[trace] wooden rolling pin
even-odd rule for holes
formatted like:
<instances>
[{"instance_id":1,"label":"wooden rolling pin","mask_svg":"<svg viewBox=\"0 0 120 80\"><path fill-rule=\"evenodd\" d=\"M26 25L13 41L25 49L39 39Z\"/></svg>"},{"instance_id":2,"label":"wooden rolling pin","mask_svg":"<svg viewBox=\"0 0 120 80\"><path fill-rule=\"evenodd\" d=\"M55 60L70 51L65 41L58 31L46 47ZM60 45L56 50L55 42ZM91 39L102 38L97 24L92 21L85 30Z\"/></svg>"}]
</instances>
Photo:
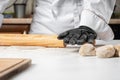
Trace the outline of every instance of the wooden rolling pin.
<instances>
[{"instance_id":1,"label":"wooden rolling pin","mask_svg":"<svg viewBox=\"0 0 120 80\"><path fill-rule=\"evenodd\" d=\"M0 34L0 46L36 46L51 47L58 47L62 48L65 47L64 42L63 44L63 40L59 40L57 39L57 35L47 35L33 34Z\"/></svg>"}]
</instances>

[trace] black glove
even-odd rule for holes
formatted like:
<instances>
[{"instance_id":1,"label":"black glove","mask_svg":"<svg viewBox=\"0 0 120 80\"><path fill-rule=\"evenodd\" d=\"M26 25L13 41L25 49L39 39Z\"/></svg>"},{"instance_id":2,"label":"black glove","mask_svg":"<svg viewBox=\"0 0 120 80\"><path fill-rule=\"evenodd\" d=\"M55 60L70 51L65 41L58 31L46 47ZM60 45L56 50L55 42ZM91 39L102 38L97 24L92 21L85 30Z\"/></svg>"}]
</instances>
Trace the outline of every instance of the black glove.
<instances>
[{"instance_id":1,"label":"black glove","mask_svg":"<svg viewBox=\"0 0 120 80\"><path fill-rule=\"evenodd\" d=\"M86 42L89 43L93 44L95 39L96 39L97 35L95 31L88 27L84 26L80 26L79 28L69 30L62 33L58 36L58 39L61 39L59 40L63 39L64 41L64 43L68 44L72 44L72 45L76 44L80 45L86 43Z\"/></svg>"}]
</instances>

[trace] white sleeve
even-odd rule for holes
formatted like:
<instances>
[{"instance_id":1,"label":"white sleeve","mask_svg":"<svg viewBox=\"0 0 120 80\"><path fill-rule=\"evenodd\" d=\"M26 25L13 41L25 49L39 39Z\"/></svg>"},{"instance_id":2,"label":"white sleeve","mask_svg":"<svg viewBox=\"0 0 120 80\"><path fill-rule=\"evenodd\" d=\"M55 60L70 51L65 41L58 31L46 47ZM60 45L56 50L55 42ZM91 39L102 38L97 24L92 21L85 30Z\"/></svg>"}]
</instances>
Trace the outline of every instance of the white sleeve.
<instances>
[{"instance_id":1,"label":"white sleeve","mask_svg":"<svg viewBox=\"0 0 120 80\"><path fill-rule=\"evenodd\" d=\"M3 15L2 14L5 9L6 8L8 3L10 0L0 0L0 28L2 23L3 17Z\"/></svg>"},{"instance_id":2,"label":"white sleeve","mask_svg":"<svg viewBox=\"0 0 120 80\"><path fill-rule=\"evenodd\" d=\"M1 28L3 17L3 16L4 15L0 14L0 26Z\"/></svg>"},{"instance_id":3,"label":"white sleeve","mask_svg":"<svg viewBox=\"0 0 120 80\"><path fill-rule=\"evenodd\" d=\"M81 19L80 26L87 26L91 28L96 31L97 35L98 35L98 39L106 40L110 40L114 38L114 36L113 32L109 26L108 24L112 14L116 0L84 0L84 6L83 10L81 14Z\"/></svg>"}]
</instances>

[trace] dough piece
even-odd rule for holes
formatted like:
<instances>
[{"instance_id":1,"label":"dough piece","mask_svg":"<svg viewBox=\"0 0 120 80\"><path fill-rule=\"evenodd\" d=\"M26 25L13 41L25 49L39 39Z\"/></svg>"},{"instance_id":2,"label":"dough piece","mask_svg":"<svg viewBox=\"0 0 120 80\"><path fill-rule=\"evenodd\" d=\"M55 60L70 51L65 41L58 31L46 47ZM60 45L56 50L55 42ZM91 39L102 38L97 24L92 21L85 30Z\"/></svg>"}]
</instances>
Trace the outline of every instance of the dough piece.
<instances>
[{"instance_id":1,"label":"dough piece","mask_svg":"<svg viewBox=\"0 0 120 80\"><path fill-rule=\"evenodd\" d=\"M120 44L116 45L114 47L116 51L115 53L115 57L120 57Z\"/></svg>"},{"instance_id":2,"label":"dough piece","mask_svg":"<svg viewBox=\"0 0 120 80\"><path fill-rule=\"evenodd\" d=\"M115 54L115 50L113 45L105 45L107 46L98 47L96 50L96 56L100 57L101 58L110 58L114 56Z\"/></svg>"},{"instance_id":3,"label":"dough piece","mask_svg":"<svg viewBox=\"0 0 120 80\"><path fill-rule=\"evenodd\" d=\"M91 44L88 43L84 44L81 46L79 51L80 55L85 56L95 56L96 55L95 52L96 54L95 47Z\"/></svg>"}]
</instances>

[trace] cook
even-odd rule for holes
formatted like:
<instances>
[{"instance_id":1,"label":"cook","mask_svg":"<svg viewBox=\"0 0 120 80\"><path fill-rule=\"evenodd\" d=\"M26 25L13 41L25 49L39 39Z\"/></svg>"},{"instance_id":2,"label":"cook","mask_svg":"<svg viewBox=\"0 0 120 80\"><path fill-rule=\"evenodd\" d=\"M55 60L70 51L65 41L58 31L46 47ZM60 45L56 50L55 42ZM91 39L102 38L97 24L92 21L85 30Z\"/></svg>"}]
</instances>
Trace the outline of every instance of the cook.
<instances>
[{"instance_id":1,"label":"cook","mask_svg":"<svg viewBox=\"0 0 120 80\"><path fill-rule=\"evenodd\" d=\"M112 14L116 0L36 0L36 2L33 19L32 22L30 29L30 34L58 34L58 39L60 39L64 40L65 43L70 44L82 44L86 42L93 43L94 43L94 39L107 40L111 40L115 37L114 36L112 29L111 29L108 24ZM9 0L1 0L0 5L0 12L2 13ZM3 16L0 13L0 23L2 23Z\"/></svg>"}]
</instances>

